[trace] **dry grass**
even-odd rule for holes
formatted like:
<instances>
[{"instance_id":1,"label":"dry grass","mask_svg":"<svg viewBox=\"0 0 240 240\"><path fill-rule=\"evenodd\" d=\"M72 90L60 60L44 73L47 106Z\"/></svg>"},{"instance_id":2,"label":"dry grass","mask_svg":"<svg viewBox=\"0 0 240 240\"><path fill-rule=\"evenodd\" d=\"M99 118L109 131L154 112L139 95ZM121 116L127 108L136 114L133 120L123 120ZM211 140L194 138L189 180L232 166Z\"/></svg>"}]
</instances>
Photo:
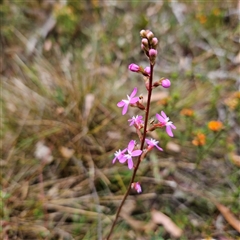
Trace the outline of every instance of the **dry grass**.
<instances>
[{"instance_id":1,"label":"dry grass","mask_svg":"<svg viewBox=\"0 0 240 240\"><path fill-rule=\"evenodd\" d=\"M148 228L144 226L151 222L151 208L167 214L183 232L179 239L198 239L211 236L220 239L237 239L239 234L217 205L216 200L229 208L235 218L239 218L239 128L237 120L240 116L236 103L239 99L235 92L239 90L239 30L236 12L237 1L210 4L185 2L171 4L158 1L154 3L118 1L116 5L110 1L83 1L79 4L70 0L68 4L31 1L25 3L13 2L5 3L2 9L3 28L1 39L3 48L1 78L1 130L1 210L2 226L0 234L3 239L102 239L108 232L116 210L123 196L132 174L125 166L111 163L114 151L126 145L129 140L136 137L134 131L129 128L116 103L136 85L144 95L145 91L140 77L127 71L128 64L135 62L145 66L146 62L139 46L139 30L150 28L160 40L160 51L155 74L156 78L167 77L172 80L172 88L167 92L156 91L151 116L164 108L176 125L178 130L174 139L169 140L164 132L153 132L165 149L163 153L152 153L139 169L138 178L143 188L143 194L137 195L132 192L128 199L125 209L114 232L113 239L171 239L171 233L161 226L155 225ZM211 120L221 120L225 127L221 136L201 160L200 165L196 169L197 149L192 145L193 133L200 130L207 134L206 124ZM194 110L195 117L190 124L179 112L186 107ZM215 136L209 135L208 144ZM40 151L47 151L42 156Z\"/></svg>"}]
</instances>

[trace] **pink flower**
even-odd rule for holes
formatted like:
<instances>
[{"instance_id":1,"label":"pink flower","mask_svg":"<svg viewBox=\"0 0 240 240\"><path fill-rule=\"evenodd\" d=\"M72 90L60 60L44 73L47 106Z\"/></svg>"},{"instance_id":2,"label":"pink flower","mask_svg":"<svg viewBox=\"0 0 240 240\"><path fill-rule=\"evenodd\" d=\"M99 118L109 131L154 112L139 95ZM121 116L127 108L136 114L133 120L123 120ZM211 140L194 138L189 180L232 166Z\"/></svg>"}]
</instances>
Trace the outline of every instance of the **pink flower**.
<instances>
[{"instance_id":1,"label":"pink flower","mask_svg":"<svg viewBox=\"0 0 240 240\"><path fill-rule=\"evenodd\" d=\"M118 149L120 150L116 151L114 155L115 155L115 157L112 162L114 164L117 159L120 160L124 155L124 154L127 150L127 148L123 150Z\"/></svg>"},{"instance_id":2,"label":"pink flower","mask_svg":"<svg viewBox=\"0 0 240 240\"><path fill-rule=\"evenodd\" d=\"M132 183L131 185L131 188L135 189L138 193L141 193L142 191L141 187L139 182L134 183L136 182Z\"/></svg>"},{"instance_id":3,"label":"pink flower","mask_svg":"<svg viewBox=\"0 0 240 240\"><path fill-rule=\"evenodd\" d=\"M142 150L134 150L135 145L135 141L133 140L131 140L128 145L127 151L128 153L126 154L120 159L119 160L120 163L126 163L124 162L128 161L128 168L131 169L133 168L133 164L132 157L138 156L142 154Z\"/></svg>"},{"instance_id":4,"label":"pink flower","mask_svg":"<svg viewBox=\"0 0 240 240\"><path fill-rule=\"evenodd\" d=\"M127 100L123 100L119 102L118 102L117 106L119 107L123 107L122 114L123 115L125 115L128 109L128 105L131 104L133 104L139 101L139 97L133 97L135 96L137 92L137 88L136 89L135 87L130 96L127 95L128 100L127 98Z\"/></svg>"},{"instance_id":5,"label":"pink flower","mask_svg":"<svg viewBox=\"0 0 240 240\"><path fill-rule=\"evenodd\" d=\"M169 88L171 85L171 83L169 79L165 79L161 81L161 83L162 87L167 88Z\"/></svg>"},{"instance_id":6,"label":"pink flower","mask_svg":"<svg viewBox=\"0 0 240 240\"><path fill-rule=\"evenodd\" d=\"M154 147L156 147L158 150L163 151L162 147L161 149L157 144L160 142L153 139L149 140L150 139L145 139L146 143L147 141L148 146L148 150L150 150Z\"/></svg>"},{"instance_id":7,"label":"pink flower","mask_svg":"<svg viewBox=\"0 0 240 240\"><path fill-rule=\"evenodd\" d=\"M141 129L143 125L143 123L144 123L142 119L144 118L142 116L138 116L137 114L136 118L134 115L131 119L128 120L130 123L129 127L130 126L134 125L136 128Z\"/></svg>"},{"instance_id":8,"label":"pink flower","mask_svg":"<svg viewBox=\"0 0 240 240\"><path fill-rule=\"evenodd\" d=\"M164 111L161 111L161 115L157 114L156 113L156 117L159 121L161 126L166 126L166 131L169 136L172 137L174 136L172 132L172 129L176 129L176 128L171 121L168 120L170 120L169 117L168 118Z\"/></svg>"},{"instance_id":9,"label":"pink flower","mask_svg":"<svg viewBox=\"0 0 240 240\"><path fill-rule=\"evenodd\" d=\"M133 63L129 65L128 69L133 72L139 72L140 68L139 66Z\"/></svg>"}]
</instances>

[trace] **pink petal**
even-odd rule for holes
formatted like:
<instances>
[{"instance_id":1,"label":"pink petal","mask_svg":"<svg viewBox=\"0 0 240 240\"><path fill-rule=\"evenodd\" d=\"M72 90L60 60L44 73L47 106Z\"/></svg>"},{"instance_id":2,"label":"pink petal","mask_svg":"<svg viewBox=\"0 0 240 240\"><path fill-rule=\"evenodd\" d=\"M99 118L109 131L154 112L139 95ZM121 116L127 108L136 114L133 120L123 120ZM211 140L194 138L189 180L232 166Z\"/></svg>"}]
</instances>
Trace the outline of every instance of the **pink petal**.
<instances>
[{"instance_id":1,"label":"pink petal","mask_svg":"<svg viewBox=\"0 0 240 240\"><path fill-rule=\"evenodd\" d=\"M118 108L119 107L123 107L125 104L125 102L123 101L121 101L117 103Z\"/></svg>"},{"instance_id":2,"label":"pink petal","mask_svg":"<svg viewBox=\"0 0 240 240\"><path fill-rule=\"evenodd\" d=\"M137 88L135 87L130 96L130 98L133 98L135 96L137 92Z\"/></svg>"},{"instance_id":3,"label":"pink petal","mask_svg":"<svg viewBox=\"0 0 240 240\"><path fill-rule=\"evenodd\" d=\"M164 119L168 117L167 116L164 111L161 111L161 115L162 115Z\"/></svg>"},{"instance_id":4,"label":"pink petal","mask_svg":"<svg viewBox=\"0 0 240 240\"><path fill-rule=\"evenodd\" d=\"M114 164L117 158L117 156L112 160L112 164Z\"/></svg>"},{"instance_id":5,"label":"pink petal","mask_svg":"<svg viewBox=\"0 0 240 240\"><path fill-rule=\"evenodd\" d=\"M174 129L176 129L176 126L172 124L171 123L171 127Z\"/></svg>"},{"instance_id":6,"label":"pink petal","mask_svg":"<svg viewBox=\"0 0 240 240\"><path fill-rule=\"evenodd\" d=\"M133 151L131 155L134 157L134 156L138 156L141 155L142 151L143 150L136 150L134 151Z\"/></svg>"},{"instance_id":7,"label":"pink petal","mask_svg":"<svg viewBox=\"0 0 240 240\"><path fill-rule=\"evenodd\" d=\"M125 163L127 159L127 158L123 156L123 157L119 159L120 164L121 163Z\"/></svg>"},{"instance_id":8,"label":"pink petal","mask_svg":"<svg viewBox=\"0 0 240 240\"><path fill-rule=\"evenodd\" d=\"M132 104L133 104L139 101L139 97L133 97L135 98L131 98L129 102Z\"/></svg>"},{"instance_id":9,"label":"pink petal","mask_svg":"<svg viewBox=\"0 0 240 240\"><path fill-rule=\"evenodd\" d=\"M173 135L172 130L170 126L166 126L166 130L167 134L171 137L173 137Z\"/></svg>"},{"instance_id":10,"label":"pink petal","mask_svg":"<svg viewBox=\"0 0 240 240\"><path fill-rule=\"evenodd\" d=\"M132 126L134 124L134 120L127 120L130 122L131 121L130 125L128 126Z\"/></svg>"},{"instance_id":11,"label":"pink petal","mask_svg":"<svg viewBox=\"0 0 240 240\"><path fill-rule=\"evenodd\" d=\"M156 114L156 116L160 123L161 122L165 122L164 118L158 114Z\"/></svg>"},{"instance_id":12,"label":"pink petal","mask_svg":"<svg viewBox=\"0 0 240 240\"><path fill-rule=\"evenodd\" d=\"M131 140L128 145L128 152L130 152L130 154L133 150L135 145L135 141L133 140Z\"/></svg>"},{"instance_id":13,"label":"pink petal","mask_svg":"<svg viewBox=\"0 0 240 240\"><path fill-rule=\"evenodd\" d=\"M147 139L144 140L148 143L146 144L151 144L151 140Z\"/></svg>"},{"instance_id":14,"label":"pink petal","mask_svg":"<svg viewBox=\"0 0 240 240\"><path fill-rule=\"evenodd\" d=\"M122 111L122 115L125 115L128 109L128 104L125 104Z\"/></svg>"},{"instance_id":15,"label":"pink petal","mask_svg":"<svg viewBox=\"0 0 240 240\"><path fill-rule=\"evenodd\" d=\"M162 151L164 150L157 145L154 146L159 149L161 151Z\"/></svg>"},{"instance_id":16,"label":"pink petal","mask_svg":"<svg viewBox=\"0 0 240 240\"><path fill-rule=\"evenodd\" d=\"M133 162L131 157L129 160L128 158L128 168L131 169L133 168Z\"/></svg>"}]
</instances>

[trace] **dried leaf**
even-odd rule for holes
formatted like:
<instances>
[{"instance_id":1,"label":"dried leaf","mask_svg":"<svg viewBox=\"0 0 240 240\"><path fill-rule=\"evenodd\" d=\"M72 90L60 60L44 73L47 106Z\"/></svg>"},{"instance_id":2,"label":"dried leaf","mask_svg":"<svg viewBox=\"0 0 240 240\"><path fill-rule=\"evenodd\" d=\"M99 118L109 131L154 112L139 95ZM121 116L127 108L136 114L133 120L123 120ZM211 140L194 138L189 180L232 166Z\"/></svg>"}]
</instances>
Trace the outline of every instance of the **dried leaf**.
<instances>
[{"instance_id":1,"label":"dried leaf","mask_svg":"<svg viewBox=\"0 0 240 240\"><path fill-rule=\"evenodd\" d=\"M75 149L71 149L66 147L61 146L59 150L61 154L64 158L68 159L72 157L75 151L73 150Z\"/></svg>"},{"instance_id":2,"label":"dried leaf","mask_svg":"<svg viewBox=\"0 0 240 240\"><path fill-rule=\"evenodd\" d=\"M146 223L143 221L136 220L130 216L126 213L121 213L121 217L134 229L138 231L144 230Z\"/></svg>"},{"instance_id":3,"label":"dried leaf","mask_svg":"<svg viewBox=\"0 0 240 240\"><path fill-rule=\"evenodd\" d=\"M152 210L151 213L153 222L154 222L158 224L162 224L166 231L172 235L174 237L180 237L182 234L182 230L167 216L161 212L154 210Z\"/></svg>"},{"instance_id":4,"label":"dried leaf","mask_svg":"<svg viewBox=\"0 0 240 240\"><path fill-rule=\"evenodd\" d=\"M166 98L170 95L169 94L167 91L164 91L160 92L154 92L152 95L151 100L152 102L161 100ZM147 101L147 97L148 99L147 95L144 95L143 98L143 102L146 103Z\"/></svg>"},{"instance_id":5,"label":"dried leaf","mask_svg":"<svg viewBox=\"0 0 240 240\"><path fill-rule=\"evenodd\" d=\"M28 181L24 181L21 185L21 197L20 195L21 200L27 199L25 198L27 197L29 190L29 182Z\"/></svg>"},{"instance_id":6,"label":"dried leaf","mask_svg":"<svg viewBox=\"0 0 240 240\"><path fill-rule=\"evenodd\" d=\"M240 233L240 221L235 218L235 217L230 210L230 209L223 205L219 203L215 203L216 205L216 206L221 213L229 224L236 230Z\"/></svg>"},{"instance_id":7,"label":"dried leaf","mask_svg":"<svg viewBox=\"0 0 240 240\"><path fill-rule=\"evenodd\" d=\"M95 100L95 96L92 94L87 94L85 98L85 99L84 113L83 114L86 119L89 115L90 111L93 106L94 100Z\"/></svg>"},{"instance_id":8,"label":"dried leaf","mask_svg":"<svg viewBox=\"0 0 240 240\"><path fill-rule=\"evenodd\" d=\"M171 141L167 143L166 148L167 150L177 153L179 153L181 149L179 145Z\"/></svg>"},{"instance_id":9,"label":"dried leaf","mask_svg":"<svg viewBox=\"0 0 240 240\"><path fill-rule=\"evenodd\" d=\"M240 156L235 154L236 153L231 153L230 156L232 161L236 166L240 167Z\"/></svg>"}]
</instances>

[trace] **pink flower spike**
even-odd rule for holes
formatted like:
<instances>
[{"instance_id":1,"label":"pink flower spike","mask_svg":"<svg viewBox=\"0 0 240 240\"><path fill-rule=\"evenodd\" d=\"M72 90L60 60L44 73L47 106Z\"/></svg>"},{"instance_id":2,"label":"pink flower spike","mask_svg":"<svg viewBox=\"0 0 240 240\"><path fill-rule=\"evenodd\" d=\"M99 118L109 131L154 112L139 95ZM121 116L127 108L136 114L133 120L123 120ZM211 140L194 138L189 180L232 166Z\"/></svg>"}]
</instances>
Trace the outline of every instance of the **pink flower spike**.
<instances>
[{"instance_id":1,"label":"pink flower spike","mask_svg":"<svg viewBox=\"0 0 240 240\"><path fill-rule=\"evenodd\" d=\"M149 140L150 139L145 139L146 143L147 142L149 150L150 150L154 147L156 147L158 150L163 151L162 147L161 149L157 144L160 142L153 139Z\"/></svg>"},{"instance_id":2,"label":"pink flower spike","mask_svg":"<svg viewBox=\"0 0 240 240\"><path fill-rule=\"evenodd\" d=\"M140 68L139 66L133 63L129 65L128 69L133 72L139 72Z\"/></svg>"},{"instance_id":3,"label":"pink flower spike","mask_svg":"<svg viewBox=\"0 0 240 240\"><path fill-rule=\"evenodd\" d=\"M156 118L157 118L162 126L166 126L166 131L169 136L172 137L174 136L172 132L172 129L176 129L175 125L170 121L168 120L170 120L169 117L168 118L164 111L161 111L161 115L157 114L156 113Z\"/></svg>"},{"instance_id":4,"label":"pink flower spike","mask_svg":"<svg viewBox=\"0 0 240 240\"><path fill-rule=\"evenodd\" d=\"M123 100L119 102L118 102L117 106L119 107L123 107L122 114L123 115L125 115L128 109L128 105L131 104L133 104L139 101L139 97L133 97L135 96L137 92L137 88L136 89L135 87L130 96L128 94L127 96L128 99L127 100Z\"/></svg>"},{"instance_id":5,"label":"pink flower spike","mask_svg":"<svg viewBox=\"0 0 240 240\"><path fill-rule=\"evenodd\" d=\"M169 79L165 79L161 81L162 87L167 88L169 88L171 85L171 83Z\"/></svg>"},{"instance_id":6,"label":"pink flower spike","mask_svg":"<svg viewBox=\"0 0 240 240\"><path fill-rule=\"evenodd\" d=\"M144 118L142 116L138 116L137 114L136 118L134 115L131 119L127 120L131 123L130 124L129 126L135 125L135 128L136 126L139 130L143 125L143 123L144 123L142 119Z\"/></svg>"},{"instance_id":7,"label":"pink flower spike","mask_svg":"<svg viewBox=\"0 0 240 240\"><path fill-rule=\"evenodd\" d=\"M135 141L133 140L131 140L128 145L127 151L129 152L123 156L119 161L119 162L124 163L127 159L128 163L128 168L131 169L133 168L133 164L132 157L134 157L138 156L142 154L142 150L134 150L135 145Z\"/></svg>"},{"instance_id":8,"label":"pink flower spike","mask_svg":"<svg viewBox=\"0 0 240 240\"><path fill-rule=\"evenodd\" d=\"M138 193L141 193L142 191L141 187L139 182L134 183L136 182L132 183L131 185L131 188L135 189Z\"/></svg>"},{"instance_id":9,"label":"pink flower spike","mask_svg":"<svg viewBox=\"0 0 240 240\"><path fill-rule=\"evenodd\" d=\"M126 149L122 150L118 149L120 150L116 151L114 155L115 155L115 157L112 162L114 164L117 159L120 161L121 159L124 155L124 153L128 150Z\"/></svg>"}]
</instances>

